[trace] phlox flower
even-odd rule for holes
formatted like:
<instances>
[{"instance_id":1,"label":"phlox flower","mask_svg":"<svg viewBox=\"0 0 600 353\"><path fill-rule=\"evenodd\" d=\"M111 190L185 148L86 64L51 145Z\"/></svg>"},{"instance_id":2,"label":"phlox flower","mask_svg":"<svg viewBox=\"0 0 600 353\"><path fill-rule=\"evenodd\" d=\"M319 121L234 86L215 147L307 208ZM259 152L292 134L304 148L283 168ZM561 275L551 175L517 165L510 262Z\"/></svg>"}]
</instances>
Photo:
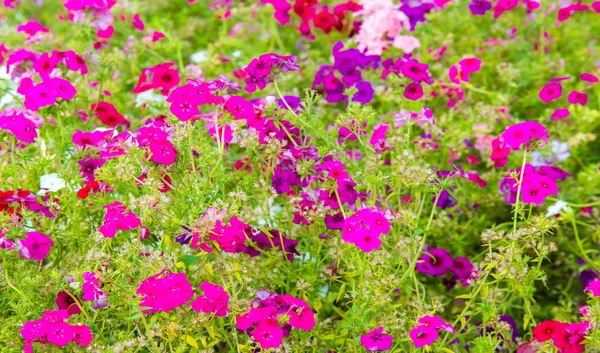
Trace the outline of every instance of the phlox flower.
<instances>
[{"instance_id":1,"label":"phlox flower","mask_svg":"<svg viewBox=\"0 0 600 353\"><path fill-rule=\"evenodd\" d=\"M156 312L161 311L168 312L188 302L193 296L193 289L184 273L171 273L165 274L166 269L153 276L149 277L140 283L136 292L137 295L143 297L139 305L143 308L142 312Z\"/></svg>"},{"instance_id":2,"label":"phlox flower","mask_svg":"<svg viewBox=\"0 0 600 353\"><path fill-rule=\"evenodd\" d=\"M503 140L508 146L514 150L519 150L523 144L528 145L534 140L541 140L544 144L548 142L548 134L546 128L538 122L527 121L525 122L513 125L507 127L501 136Z\"/></svg>"},{"instance_id":3,"label":"phlox flower","mask_svg":"<svg viewBox=\"0 0 600 353\"><path fill-rule=\"evenodd\" d=\"M166 95L170 90L179 84L180 78L178 70L171 68L176 64L173 62L165 62L143 70L141 76L139 77L137 85L132 90L133 93L141 93L153 89L160 89L162 93Z\"/></svg>"},{"instance_id":4,"label":"phlox flower","mask_svg":"<svg viewBox=\"0 0 600 353\"><path fill-rule=\"evenodd\" d=\"M121 124L129 126L129 122L119 113L114 105L110 103L103 101L99 101L101 102L91 104L90 109L92 112L100 121L108 126L113 127Z\"/></svg>"},{"instance_id":5,"label":"phlox flower","mask_svg":"<svg viewBox=\"0 0 600 353\"><path fill-rule=\"evenodd\" d=\"M587 330L588 324L569 324L560 322L556 324L554 333L552 337L553 344L562 352L575 353L580 353L585 350L585 346L581 343L585 338L585 333Z\"/></svg>"},{"instance_id":6,"label":"phlox flower","mask_svg":"<svg viewBox=\"0 0 600 353\"><path fill-rule=\"evenodd\" d=\"M217 316L228 316L228 302L230 298L226 291L221 287L208 282L203 282L199 288L204 291L204 295L197 297L195 301L191 302L191 306L196 312L213 313Z\"/></svg>"},{"instance_id":7,"label":"phlox flower","mask_svg":"<svg viewBox=\"0 0 600 353\"><path fill-rule=\"evenodd\" d=\"M79 300L77 297L65 291L60 291L57 295L56 300L56 304L60 310L67 310L70 315L75 315L81 313L81 309L77 303ZM73 299L74 296L77 299Z\"/></svg>"},{"instance_id":8,"label":"phlox flower","mask_svg":"<svg viewBox=\"0 0 600 353\"><path fill-rule=\"evenodd\" d=\"M454 333L455 331L451 324L447 323L438 316L431 316L425 315L418 320L418 324L413 328L409 334L409 336L412 340L416 348L419 348L425 346L429 346L439 337L439 331L444 331Z\"/></svg>"},{"instance_id":9,"label":"phlox flower","mask_svg":"<svg viewBox=\"0 0 600 353\"><path fill-rule=\"evenodd\" d=\"M83 294L82 299L88 301L93 301L92 307L95 309L105 308L108 304L108 294L104 291L99 282L98 278L94 272L86 272L82 274L83 280L82 288Z\"/></svg>"},{"instance_id":10,"label":"phlox flower","mask_svg":"<svg viewBox=\"0 0 600 353\"><path fill-rule=\"evenodd\" d=\"M33 342L50 343L58 347L65 347L71 342L87 347L92 342L93 338L90 328L84 325L72 325L64 321L69 318L69 313L65 310L59 310L55 311L44 311L44 316L37 320L24 323L21 331L21 335L25 341L24 352L32 352Z\"/></svg>"},{"instance_id":11,"label":"phlox flower","mask_svg":"<svg viewBox=\"0 0 600 353\"><path fill-rule=\"evenodd\" d=\"M539 93L539 97L544 103L548 103L561 97L562 95L562 87L560 83L551 83L546 85L541 89Z\"/></svg>"},{"instance_id":12,"label":"phlox flower","mask_svg":"<svg viewBox=\"0 0 600 353\"><path fill-rule=\"evenodd\" d=\"M557 321L552 320L548 320L538 323L532 332L533 337L536 341L540 342L544 342L550 340L553 336L556 330L558 324L561 324Z\"/></svg>"},{"instance_id":13,"label":"phlox flower","mask_svg":"<svg viewBox=\"0 0 600 353\"><path fill-rule=\"evenodd\" d=\"M159 164L172 165L175 161L177 157L177 151L170 140L164 139L166 140L152 140L148 145L148 149L150 152L150 156L149 160Z\"/></svg>"},{"instance_id":14,"label":"phlox flower","mask_svg":"<svg viewBox=\"0 0 600 353\"><path fill-rule=\"evenodd\" d=\"M451 254L446 250L442 248L434 248L428 250L420 256L419 260L415 267L417 271L434 276L440 276L444 275L447 271L451 270L454 264Z\"/></svg>"},{"instance_id":15,"label":"phlox flower","mask_svg":"<svg viewBox=\"0 0 600 353\"><path fill-rule=\"evenodd\" d=\"M115 201L114 203L104 206L107 211L104 217L103 225L101 226L99 230L102 235L107 238L113 238L116 234L117 230L131 230L137 228L141 225L141 220L132 212L125 212L127 207L122 202Z\"/></svg>"},{"instance_id":16,"label":"phlox flower","mask_svg":"<svg viewBox=\"0 0 600 353\"><path fill-rule=\"evenodd\" d=\"M591 292L594 297L596 297L600 296L600 279L596 279L592 281L585 287L584 291L589 292Z\"/></svg>"},{"instance_id":17,"label":"phlox flower","mask_svg":"<svg viewBox=\"0 0 600 353\"><path fill-rule=\"evenodd\" d=\"M593 74L589 73L583 73L580 75L580 79L583 81L585 81L591 83L595 83L599 82L599 81L598 77Z\"/></svg>"},{"instance_id":18,"label":"phlox flower","mask_svg":"<svg viewBox=\"0 0 600 353\"><path fill-rule=\"evenodd\" d=\"M280 295L266 291L257 291L258 298L252 301L250 310L236 318L236 326L239 330L248 331L259 344L262 349L276 348L281 345L283 336L288 336L291 328L297 328L306 331L310 331L315 325L315 320L314 313L305 301L286 294Z\"/></svg>"},{"instance_id":19,"label":"phlox flower","mask_svg":"<svg viewBox=\"0 0 600 353\"><path fill-rule=\"evenodd\" d=\"M369 252L380 247L381 245L380 235L389 233L391 225L390 221L385 217L383 213L375 208L366 208L361 210L360 210L345 220L342 232L342 239L346 242L353 243L360 249L365 252Z\"/></svg>"},{"instance_id":20,"label":"phlox flower","mask_svg":"<svg viewBox=\"0 0 600 353\"><path fill-rule=\"evenodd\" d=\"M35 232L28 232L25 239L19 239L16 241L19 254L22 258L26 259L30 259L38 261L42 261L47 256L50 251L51 247L54 246L54 242L47 236L41 233Z\"/></svg>"},{"instance_id":21,"label":"phlox flower","mask_svg":"<svg viewBox=\"0 0 600 353\"><path fill-rule=\"evenodd\" d=\"M568 94L568 102L571 104L578 104L582 106L586 105L588 101L588 95L584 93L574 90Z\"/></svg>"},{"instance_id":22,"label":"phlox flower","mask_svg":"<svg viewBox=\"0 0 600 353\"><path fill-rule=\"evenodd\" d=\"M360 336L360 341L364 348L368 351L372 352L379 351L383 351L391 349L393 342L393 336L382 333L383 329L383 326L378 327L378 328Z\"/></svg>"},{"instance_id":23,"label":"phlox flower","mask_svg":"<svg viewBox=\"0 0 600 353\"><path fill-rule=\"evenodd\" d=\"M28 144L34 142L38 135L38 127L43 126L43 119L25 109L19 109L8 108L1 112L0 113L0 129L5 130L14 135L17 140Z\"/></svg>"},{"instance_id":24,"label":"phlox flower","mask_svg":"<svg viewBox=\"0 0 600 353\"><path fill-rule=\"evenodd\" d=\"M491 9L492 5L488 0L471 0L470 4L469 5L469 9L473 15L479 16L483 16L484 15Z\"/></svg>"}]
</instances>

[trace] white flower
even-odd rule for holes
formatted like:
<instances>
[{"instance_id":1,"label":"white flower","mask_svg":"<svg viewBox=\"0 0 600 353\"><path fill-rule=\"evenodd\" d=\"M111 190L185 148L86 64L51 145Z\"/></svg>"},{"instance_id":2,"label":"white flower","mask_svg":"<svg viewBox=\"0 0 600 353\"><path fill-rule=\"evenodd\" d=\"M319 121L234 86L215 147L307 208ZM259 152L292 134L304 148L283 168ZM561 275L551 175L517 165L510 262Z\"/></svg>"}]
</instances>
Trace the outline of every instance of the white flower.
<instances>
[{"instance_id":1,"label":"white flower","mask_svg":"<svg viewBox=\"0 0 600 353\"><path fill-rule=\"evenodd\" d=\"M567 206L567 203L561 200L560 200L548 207L548 211L547 212L546 217L552 217L560 213L562 209L566 206Z\"/></svg>"},{"instance_id":2,"label":"white flower","mask_svg":"<svg viewBox=\"0 0 600 353\"><path fill-rule=\"evenodd\" d=\"M199 64L208 60L208 52L205 50L191 54L191 61L195 63L195 64Z\"/></svg>"},{"instance_id":3,"label":"white flower","mask_svg":"<svg viewBox=\"0 0 600 353\"><path fill-rule=\"evenodd\" d=\"M150 90L143 92L136 95L136 107L140 107L145 104L150 103L155 103L160 104L165 102L166 98L162 95L151 90Z\"/></svg>"},{"instance_id":4,"label":"white flower","mask_svg":"<svg viewBox=\"0 0 600 353\"><path fill-rule=\"evenodd\" d=\"M65 182L63 179L59 178L57 173L51 173L53 174L49 174L41 176L40 181L40 187L41 189L45 189L51 192L57 192L57 191L66 187Z\"/></svg>"},{"instance_id":5,"label":"white flower","mask_svg":"<svg viewBox=\"0 0 600 353\"><path fill-rule=\"evenodd\" d=\"M558 162L562 162L566 160L571 155L569 151L569 146L567 142L562 142L557 140L553 140L552 143L552 152L553 152L555 156L554 157Z\"/></svg>"}]
</instances>

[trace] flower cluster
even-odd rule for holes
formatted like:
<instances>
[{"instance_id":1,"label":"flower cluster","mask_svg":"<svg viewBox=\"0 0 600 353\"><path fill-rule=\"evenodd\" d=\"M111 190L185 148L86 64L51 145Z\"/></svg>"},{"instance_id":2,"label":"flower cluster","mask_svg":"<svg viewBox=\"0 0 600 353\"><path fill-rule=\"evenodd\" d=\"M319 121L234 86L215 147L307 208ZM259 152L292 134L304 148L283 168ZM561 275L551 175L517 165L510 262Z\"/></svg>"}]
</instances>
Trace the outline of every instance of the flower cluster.
<instances>
[{"instance_id":1,"label":"flower cluster","mask_svg":"<svg viewBox=\"0 0 600 353\"><path fill-rule=\"evenodd\" d=\"M16 109L10 108L0 112L0 129L10 132L19 141L28 144L34 142L38 136L38 128L43 126L44 122L42 118L27 110L18 108Z\"/></svg>"},{"instance_id":2,"label":"flower cluster","mask_svg":"<svg viewBox=\"0 0 600 353\"><path fill-rule=\"evenodd\" d=\"M321 29L324 33L329 34L332 30L343 31L347 30L346 28L352 24L345 21L348 13L352 13L359 10L361 6L351 0L337 4L331 9L329 5L320 4L318 0L294 0L292 3L287 0L260 0L264 4L269 4L273 6L275 10L274 18L278 21L280 25L285 25L290 22L291 18L289 11L291 10L300 18L301 22L298 28L300 32L305 39L311 40L315 39L311 26Z\"/></svg>"},{"instance_id":3,"label":"flower cluster","mask_svg":"<svg viewBox=\"0 0 600 353\"><path fill-rule=\"evenodd\" d=\"M470 285L469 281L477 278L477 272L470 260L464 257L458 256L453 259L451 254L446 249L440 248L427 249L419 258L419 262L415 265L416 271L433 276L442 276L448 273L452 273L451 283L455 283L459 279L464 287Z\"/></svg>"},{"instance_id":4,"label":"flower cluster","mask_svg":"<svg viewBox=\"0 0 600 353\"><path fill-rule=\"evenodd\" d=\"M384 213L375 208L366 208L358 211L351 216L345 219L341 237L346 242L352 243L364 252L369 252L378 248L382 245L380 238L381 234L386 234L390 231L391 223L386 217Z\"/></svg>"},{"instance_id":5,"label":"flower cluster","mask_svg":"<svg viewBox=\"0 0 600 353\"><path fill-rule=\"evenodd\" d=\"M380 57L375 55L366 55L357 49L353 48L342 50L344 44L340 41L333 46L332 52L334 60L334 65L322 65L316 73L311 87L323 95L327 101L332 103L342 101L348 104L348 97L344 92L349 88L355 87L358 91L352 96L352 101L365 104L371 101L374 95L374 91L370 82L362 79L362 71L370 68L374 69L379 65ZM336 73L340 73L342 77L337 76Z\"/></svg>"},{"instance_id":6,"label":"flower cluster","mask_svg":"<svg viewBox=\"0 0 600 353\"><path fill-rule=\"evenodd\" d=\"M545 127L537 122L527 121L525 122L509 126L508 126L500 136L492 141L492 152L490 157L494 162L494 167L499 168L504 167L508 162L508 158L511 150L519 150L524 144L526 149L529 149L534 142L538 141L542 144L548 143L548 133Z\"/></svg>"},{"instance_id":7,"label":"flower cluster","mask_svg":"<svg viewBox=\"0 0 600 353\"><path fill-rule=\"evenodd\" d=\"M585 345L582 343L585 339L586 332L591 328L592 324L586 321L571 324L552 320L548 320L539 323L532 331L533 337L531 341L522 344L519 348L519 352L526 352L528 347L533 347L534 345L550 341L561 352L565 352L580 353L585 351ZM535 348L529 348L533 352Z\"/></svg>"},{"instance_id":8,"label":"flower cluster","mask_svg":"<svg viewBox=\"0 0 600 353\"><path fill-rule=\"evenodd\" d=\"M58 347L64 347L73 342L84 347L88 347L93 339L92 333L89 327L85 325L73 325L66 322L70 315L67 310L57 310L53 311L44 311L44 316L34 321L29 321L24 324L21 330L21 334L25 342L24 352L29 353L33 352L33 342L45 343L49 343Z\"/></svg>"},{"instance_id":9,"label":"flower cluster","mask_svg":"<svg viewBox=\"0 0 600 353\"><path fill-rule=\"evenodd\" d=\"M404 93L404 98L415 101L424 96L422 82L431 85L434 81L434 80L429 71L429 64L421 63L413 59L400 58L395 61L391 59L385 60L383 63L384 70L382 71L381 78L386 78L390 73L394 73L396 76L408 79L409 83L405 86Z\"/></svg>"},{"instance_id":10,"label":"flower cluster","mask_svg":"<svg viewBox=\"0 0 600 353\"><path fill-rule=\"evenodd\" d=\"M504 197L505 203L510 204L515 204L520 183L521 200L525 203L541 205L547 197L551 195L558 196L558 181L563 181L571 175L558 167L550 166L545 166L535 167L528 163L522 169L514 170L503 178L500 182L499 187L499 191ZM516 179L512 176L515 175Z\"/></svg>"},{"instance_id":11,"label":"flower cluster","mask_svg":"<svg viewBox=\"0 0 600 353\"><path fill-rule=\"evenodd\" d=\"M249 334L259 343L262 349L277 348L282 344L283 337L289 336L292 328L296 328L306 331L310 331L315 325L315 314L304 300L299 299L287 294L281 295L267 291L257 291L257 298L252 301L250 310L236 318L236 326L238 330L246 331Z\"/></svg>"},{"instance_id":12,"label":"flower cluster","mask_svg":"<svg viewBox=\"0 0 600 353\"><path fill-rule=\"evenodd\" d=\"M438 316L430 316L426 315L418 319L418 324L410 331L409 335L415 347L420 348L424 346L430 346L438 338L441 331L452 333L456 333L451 324L446 323L445 321Z\"/></svg>"},{"instance_id":13,"label":"flower cluster","mask_svg":"<svg viewBox=\"0 0 600 353\"><path fill-rule=\"evenodd\" d=\"M111 204L105 205L106 212L103 223L99 230L102 235L107 238L113 238L116 234L117 230L131 230L140 227L142 221L132 212L125 212L127 208L124 204L118 201L116 201Z\"/></svg>"}]
</instances>

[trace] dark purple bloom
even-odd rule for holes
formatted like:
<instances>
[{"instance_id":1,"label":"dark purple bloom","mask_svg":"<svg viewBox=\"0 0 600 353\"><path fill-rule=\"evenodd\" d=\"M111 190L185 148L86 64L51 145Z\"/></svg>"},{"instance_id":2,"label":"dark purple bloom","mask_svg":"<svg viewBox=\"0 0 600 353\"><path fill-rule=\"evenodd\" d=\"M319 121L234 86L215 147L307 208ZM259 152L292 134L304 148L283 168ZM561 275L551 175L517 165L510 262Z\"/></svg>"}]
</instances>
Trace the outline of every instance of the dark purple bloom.
<instances>
[{"instance_id":1,"label":"dark purple bloom","mask_svg":"<svg viewBox=\"0 0 600 353\"><path fill-rule=\"evenodd\" d=\"M472 0L470 4L469 3L469 8L473 15L483 16L486 13L491 9L492 5L489 1L485 0Z\"/></svg>"},{"instance_id":2,"label":"dark purple bloom","mask_svg":"<svg viewBox=\"0 0 600 353\"><path fill-rule=\"evenodd\" d=\"M369 102L373 99L374 93L374 91L371 85L368 81L364 81L356 84L355 86L358 90L354 95L352 99L352 101L362 103L360 104L365 104Z\"/></svg>"}]
</instances>

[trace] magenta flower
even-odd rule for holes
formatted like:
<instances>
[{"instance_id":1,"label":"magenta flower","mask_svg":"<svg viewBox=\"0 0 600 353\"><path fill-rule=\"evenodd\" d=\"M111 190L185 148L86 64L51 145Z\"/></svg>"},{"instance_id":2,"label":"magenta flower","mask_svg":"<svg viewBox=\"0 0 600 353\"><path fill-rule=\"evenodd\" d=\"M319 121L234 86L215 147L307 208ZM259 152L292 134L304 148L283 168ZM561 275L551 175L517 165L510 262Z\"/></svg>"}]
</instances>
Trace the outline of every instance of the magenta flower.
<instances>
[{"instance_id":1,"label":"magenta flower","mask_svg":"<svg viewBox=\"0 0 600 353\"><path fill-rule=\"evenodd\" d=\"M77 325L75 326L71 326L71 327L73 331L73 338L74 342L87 348L92 341L93 337L91 330L88 326L84 325Z\"/></svg>"},{"instance_id":2,"label":"magenta flower","mask_svg":"<svg viewBox=\"0 0 600 353\"><path fill-rule=\"evenodd\" d=\"M595 279L588 284L584 290L584 291L589 292L591 292L594 297L596 297L600 296L600 279Z\"/></svg>"},{"instance_id":3,"label":"magenta flower","mask_svg":"<svg viewBox=\"0 0 600 353\"><path fill-rule=\"evenodd\" d=\"M588 95L585 93L574 90L568 94L568 102L571 104L578 104L582 106L586 105L588 101Z\"/></svg>"},{"instance_id":4,"label":"magenta flower","mask_svg":"<svg viewBox=\"0 0 600 353\"><path fill-rule=\"evenodd\" d=\"M423 89L420 83L416 82L412 82L406 86L404 92L404 96L408 99L413 101L417 100L423 96Z\"/></svg>"},{"instance_id":5,"label":"magenta flower","mask_svg":"<svg viewBox=\"0 0 600 353\"><path fill-rule=\"evenodd\" d=\"M558 83L550 83L545 86L541 89L539 93L539 97L544 103L548 103L561 97L562 93L562 86Z\"/></svg>"},{"instance_id":6,"label":"magenta flower","mask_svg":"<svg viewBox=\"0 0 600 353\"><path fill-rule=\"evenodd\" d=\"M156 312L161 311L168 312L188 302L193 296L193 289L184 273L174 273L164 274L168 270L164 269L159 273L144 280L138 287L136 294L142 297L139 306L145 308L142 312Z\"/></svg>"},{"instance_id":7,"label":"magenta flower","mask_svg":"<svg viewBox=\"0 0 600 353\"><path fill-rule=\"evenodd\" d=\"M568 109L564 108L557 108L552 114L550 117L551 122L552 121L556 121L564 119L570 115L570 111Z\"/></svg>"},{"instance_id":8,"label":"magenta flower","mask_svg":"<svg viewBox=\"0 0 600 353\"><path fill-rule=\"evenodd\" d=\"M271 348L276 348L280 346L282 342L283 333L283 329L279 326L275 324L270 324L265 321L260 324L254 329L252 333L252 337L258 342L263 350Z\"/></svg>"},{"instance_id":9,"label":"magenta flower","mask_svg":"<svg viewBox=\"0 0 600 353\"><path fill-rule=\"evenodd\" d=\"M161 141L159 140L153 140L149 143L148 147L152 156L149 160L153 161L159 164L169 165L173 164L177 156L177 151L173 145L170 141L165 139Z\"/></svg>"},{"instance_id":10,"label":"magenta flower","mask_svg":"<svg viewBox=\"0 0 600 353\"><path fill-rule=\"evenodd\" d=\"M514 150L519 150L523 144L529 145L532 141L537 139L541 140L544 144L548 142L548 134L546 128L538 122L527 121L525 122L509 126L502 134L502 138L507 145Z\"/></svg>"},{"instance_id":11,"label":"magenta flower","mask_svg":"<svg viewBox=\"0 0 600 353\"><path fill-rule=\"evenodd\" d=\"M82 299L88 301L93 301L92 307L95 309L105 308L108 304L108 294L104 291L99 282L99 280L94 272L84 272L83 275L83 281L82 288L83 294Z\"/></svg>"},{"instance_id":12,"label":"magenta flower","mask_svg":"<svg viewBox=\"0 0 600 353\"><path fill-rule=\"evenodd\" d=\"M430 346L437 339L439 335L438 331L434 328L430 326L424 326L420 325L415 327L410 331L409 336L412 340L415 347L420 348L424 346Z\"/></svg>"},{"instance_id":13,"label":"magenta flower","mask_svg":"<svg viewBox=\"0 0 600 353\"><path fill-rule=\"evenodd\" d=\"M228 316L228 302L230 298L226 291L221 286L215 285L209 282L203 282L200 287L200 289L205 292L203 296L198 296L191 304L192 308L197 312L210 313L215 313L215 316Z\"/></svg>"},{"instance_id":14,"label":"magenta flower","mask_svg":"<svg viewBox=\"0 0 600 353\"><path fill-rule=\"evenodd\" d=\"M344 227L342 231L342 239L347 242L353 243L360 249L365 252L369 252L380 247L382 243L379 237L382 234L386 234L390 231L391 224L387 218L383 214L383 213L375 208L367 208L360 210L345 220Z\"/></svg>"},{"instance_id":15,"label":"magenta flower","mask_svg":"<svg viewBox=\"0 0 600 353\"><path fill-rule=\"evenodd\" d=\"M21 240L17 240L17 246L20 256L26 259L30 259L38 261L42 261L47 256L50 251L51 247L54 246L54 242L47 236L41 233L35 232L28 232L25 239Z\"/></svg>"},{"instance_id":16,"label":"magenta flower","mask_svg":"<svg viewBox=\"0 0 600 353\"><path fill-rule=\"evenodd\" d=\"M583 73L580 75L580 79L587 82L591 83L595 83L599 82L599 81L598 77L590 73Z\"/></svg>"},{"instance_id":17,"label":"magenta flower","mask_svg":"<svg viewBox=\"0 0 600 353\"><path fill-rule=\"evenodd\" d=\"M42 337L46 335L46 330L48 326L49 322L43 317L35 321L26 322L23 326L21 330L21 334L24 340L29 341Z\"/></svg>"},{"instance_id":18,"label":"magenta flower","mask_svg":"<svg viewBox=\"0 0 600 353\"><path fill-rule=\"evenodd\" d=\"M46 337L49 342L59 347L64 347L74 339L74 333L71 325L65 322L54 322L49 324L46 330Z\"/></svg>"},{"instance_id":19,"label":"magenta flower","mask_svg":"<svg viewBox=\"0 0 600 353\"><path fill-rule=\"evenodd\" d=\"M368 351L374 352L375 351L383 351L391 349L393 342L393 336L382 333L383 329L383 326L378 327L378 328L360 336L360 341L364 348Z\"/></svg>"},{"instance_id":20,"label":"magenta flower","mask_svg":"<svg viewBox=\"0 0 600 353\"><path fill-rule=\"evenodd\" d=\"M459 279L463 279L468 278L471 274L474 268L470 260L464 257L455 257L451 270Z\"/></svg>"},{"instance_id":21,"label":"magenta flower","mask_svg":"<svg viewBox=\"0 0 600 353\"><path fill-rule=\"evenodd\" d=\"M34 142L38 135L38 127L43 125L43 119L24 109L14 109L10 108L0 112L0 129L5 130L11 133L20 141L28 144Z\"/></svg>"},{"instance_id":22,"label":"magenta flower","mask_svg":"<svg viewBox=\"0 0 600 353\"><path fill-rule=\"evenodd\" d=\"M132 212L125 212L127 207L123 203L116 201L113 203L103 207L108 210L104 217L103 225L100 227L99 231L105 238L113 238L116 234L117 230L130 230L138 228L141 224L141 220Z\"/></svg>"}]
</instances>

